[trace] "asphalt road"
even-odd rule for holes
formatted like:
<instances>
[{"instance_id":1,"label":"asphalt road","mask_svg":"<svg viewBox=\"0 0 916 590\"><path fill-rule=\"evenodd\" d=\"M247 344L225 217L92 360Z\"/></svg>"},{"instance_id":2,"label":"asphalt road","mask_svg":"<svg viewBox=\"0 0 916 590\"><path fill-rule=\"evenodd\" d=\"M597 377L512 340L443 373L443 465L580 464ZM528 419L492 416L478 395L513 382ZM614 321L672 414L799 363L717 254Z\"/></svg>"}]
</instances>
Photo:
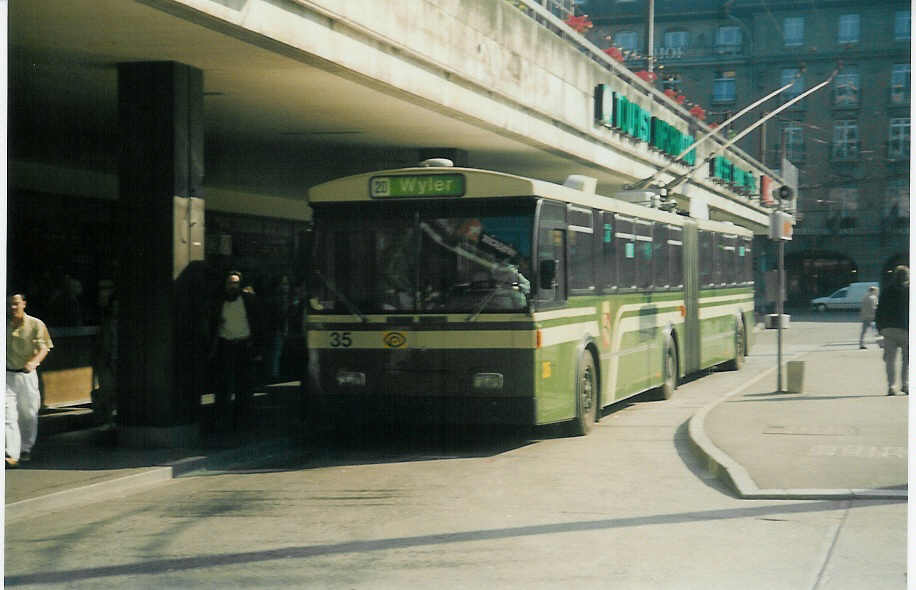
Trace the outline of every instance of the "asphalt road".
<instances>
[{"instance_id":1,"label":"asphalt road","mask_svg":"<svg viewBox=\"0 0 916 590\"><path fill-rule=\"evenodd\" d=\"M906 588L906 503L891 500L831 501L739 500L703 468L689 449L685 424L693 413L773 365L774 331L759 334L760 346L740 373L715 373L682 385L668 402L637 401L614 408L586 438L566 438L553 429L501 432L448 429L384 429L348 440L326 441L298 448L255 469L193 475L115 500L20 521L6 530L5 581L9 588L455 588L558 588L875 589ZM787 331L787 346L798 350L845 336L852 324L831 320L812 330Z\"/></svg>"}]
</instances>

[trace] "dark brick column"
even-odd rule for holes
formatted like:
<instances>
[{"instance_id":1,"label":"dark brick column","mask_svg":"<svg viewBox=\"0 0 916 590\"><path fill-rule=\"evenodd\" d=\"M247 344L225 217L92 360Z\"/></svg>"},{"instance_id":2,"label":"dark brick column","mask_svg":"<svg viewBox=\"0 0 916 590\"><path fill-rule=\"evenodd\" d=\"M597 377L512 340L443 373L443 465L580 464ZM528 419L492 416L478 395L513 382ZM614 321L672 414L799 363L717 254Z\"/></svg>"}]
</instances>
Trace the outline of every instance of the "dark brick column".
<instances>
[{"instance_id":1,"label":"dark brick column","mask_svg":"<svg viewBox=\"0 0 916 590\"><path fill-rule=\"evenodd\" d=\"M118 254L117 287L120 304L119 327L118 403L119 443L130 446L186 446L198 442L197 410L206 372L206 283L203 277L204 211L201 190L203 175L203 76L200 70L175 62L119 63L118 74L120 141L118 222L115 236Z\"/></svg>"}]
</instances>

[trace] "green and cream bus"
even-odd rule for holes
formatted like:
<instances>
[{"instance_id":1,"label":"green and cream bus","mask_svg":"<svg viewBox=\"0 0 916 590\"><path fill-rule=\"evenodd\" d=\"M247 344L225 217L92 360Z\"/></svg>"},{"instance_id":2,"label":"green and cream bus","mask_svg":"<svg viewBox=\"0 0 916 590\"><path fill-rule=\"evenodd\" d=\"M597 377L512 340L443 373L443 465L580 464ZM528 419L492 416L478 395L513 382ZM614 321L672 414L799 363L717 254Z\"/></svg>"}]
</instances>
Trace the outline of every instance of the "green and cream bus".
<instances>
[{"instance_id":1,"label":"green and cream bus","mask_svg":"<svg viewBox=\"0 0 916 590\"><path fill-rule=\"evenodd\" d=\"M683 376L717 365L740 369L747 350L753 311L752 232L734 224L693 218L557 184L492 171L444 166L399 169L357 175L327 182L308 191L315 227L309 302L305 320L309 357L306 409L312 419L390 420L533 425L568 422L577 434L587 434L606 406L648 390L668 399Z\"/></svg>"}]
</instances>

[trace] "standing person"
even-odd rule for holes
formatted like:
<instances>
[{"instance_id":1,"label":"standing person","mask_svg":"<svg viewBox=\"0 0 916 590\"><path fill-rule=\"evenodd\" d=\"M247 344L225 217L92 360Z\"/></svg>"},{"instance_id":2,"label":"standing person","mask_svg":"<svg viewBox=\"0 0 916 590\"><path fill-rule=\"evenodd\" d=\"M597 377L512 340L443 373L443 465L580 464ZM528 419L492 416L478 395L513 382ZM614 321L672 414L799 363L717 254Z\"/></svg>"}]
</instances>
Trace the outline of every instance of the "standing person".
<instances>
[{"instance_id":1,"label":"standing person","mask_svg":"<svg viewBox=\"0 0 916 590\"><path fill-rule=\"evenodd\" d=\"M212 313L212 341L211 356L214 360L217 385L215 393L216 423L220 424L225 417L230 398L234 393L235 397L232 414L233 426L237 429L249 410L250 401L255 383L255 373L257 364L262 358L264 323L256 296L250 289L242 290L242 274L237 271L230 271L226 276L223 293L214 306Z\"/></svg>"},{"instance_id":2,"label":"standing person","mask_svg":"<svg viewBox=\"0 0 916 590\"><path fill-rule=\"evenodd\" d=\"M37 373L37 368L53 346L47 327L41 320L26 314L26 298L21 292L14 292L7 297L6 362L6 407L5 428L6 466L15 467L21 461L30 461L31 451L37 439L38 413L41 404Z\"/></svg>"},{"instance_id":3,"label":"standing person","mask_svg":"<svg viewBox=\"0 0 916 590\"><path fill-rule=\"evenodd\" d=\"M119 305L116 292L112 292L106 296L107 301L102 301L103 315L95 353L93 367L98 384L97 388L93 389L92 402L93 412L101 425L110 427L114 427L113 418L117 393L118 337L118 325Z\"/></svg>"},{"instance_id":4,"label":"standing person","mask_svg":"<svg viewBox=\"0 0 916 590\"><path fill-rule=\"evenodd\" d=\"M267 362L267 374L270 379L275 379L279 377L280 362L289 330L289 319L291 302L290 297L290 284L288 276L284 275L275 281L268 299L268 317L270 333L269 347Z\"/></svg>"},{"instance_id":5,"label":"standing person","mask_svg":"<svg viewBox=\"0 0 916 590\"><path fill-rule=\"evenodd\" d=\"M878 288L875 286L870 286L861 303L860 314L860 319L862 323L859 344L859 349L866 349L864 342L864 338L869 327L873 324L878 303Z\"/></svg>"},{"instance_id":6,"label":"standing person","mask_svg":"<svg viewBox=\"0 0 916 590\"><path fill-rule=\"evenodd\" d=\"M887 395L891 396L895 395L897 348L901 349L902 356L901 379L901 391L908 396L908 336L909 272L908 267L901 265L894 269L891 285L886 288L880 297L876 313L876 324L884 340L884 357L888 386Z\"/></svg>"}]
</instances>

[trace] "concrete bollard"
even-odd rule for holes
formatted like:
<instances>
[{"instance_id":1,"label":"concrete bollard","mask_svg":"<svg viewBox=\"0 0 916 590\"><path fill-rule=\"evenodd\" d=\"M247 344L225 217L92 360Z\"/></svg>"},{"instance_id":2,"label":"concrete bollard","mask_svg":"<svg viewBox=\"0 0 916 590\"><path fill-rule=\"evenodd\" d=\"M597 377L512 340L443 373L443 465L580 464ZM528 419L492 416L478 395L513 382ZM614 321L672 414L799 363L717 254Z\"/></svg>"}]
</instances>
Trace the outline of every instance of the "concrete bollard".
<instances>
[{"instance_id":1,"label":"concrete bollard","mask_svg":"<svg viewBox=\"0 0 916 590\"><path fill-rule=\"evenodd\" d=\"M804 383L805 361L788 361L786 364L787 386L787 391L791 393L802 393L804 389Z\"/></svg>"},{"instance_id":2,"label":"concrete bollard","mask_svg":"<svg viewBox=\"0 0 916 590\"><path fill-rule=\"evenodd\" d=\"M778 314L768 314L765 319L765 325L766 329L778 329L780 323ZM781 319L782 329L788 329L790 325L790 316L787 314L782 314Z\"/></svg>"}]
</instances>

